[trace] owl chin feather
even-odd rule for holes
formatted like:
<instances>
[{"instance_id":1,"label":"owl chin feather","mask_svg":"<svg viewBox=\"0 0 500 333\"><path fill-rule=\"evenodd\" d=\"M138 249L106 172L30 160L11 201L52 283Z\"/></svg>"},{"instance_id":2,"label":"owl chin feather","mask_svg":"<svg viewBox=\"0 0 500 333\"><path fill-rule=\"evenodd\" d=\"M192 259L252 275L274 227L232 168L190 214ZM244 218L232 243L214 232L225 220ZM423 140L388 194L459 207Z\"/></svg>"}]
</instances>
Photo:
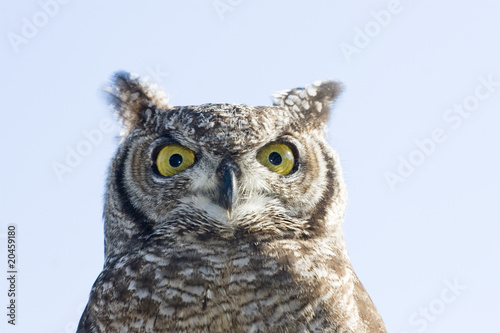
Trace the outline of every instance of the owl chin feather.
<instances>
[{"instance_id":1,"label":"owl chin feather","mask_svg":"<svg viewBox=\"0 0 500 333\"><path fill-rule=\"evenodd\" d=\"M267 216L270 218L272 214L279 213L285 214L284 210L276 209L274 204L276 200L274 200L262 195L256 195L246 199L241 199L234 204L230 217L229 218L227 210L214 201L214 199L201 194L183 198L179 200L184 206L175 208L171 212L172 215L176 215L180 212L184 212L188 209L207 218L207 220L213 221L219 225L223 225L229 228L235 228L241 225L250 225L257 219ZM258 214L255 212L261 212Z\"/></svg>"}]
</instances>

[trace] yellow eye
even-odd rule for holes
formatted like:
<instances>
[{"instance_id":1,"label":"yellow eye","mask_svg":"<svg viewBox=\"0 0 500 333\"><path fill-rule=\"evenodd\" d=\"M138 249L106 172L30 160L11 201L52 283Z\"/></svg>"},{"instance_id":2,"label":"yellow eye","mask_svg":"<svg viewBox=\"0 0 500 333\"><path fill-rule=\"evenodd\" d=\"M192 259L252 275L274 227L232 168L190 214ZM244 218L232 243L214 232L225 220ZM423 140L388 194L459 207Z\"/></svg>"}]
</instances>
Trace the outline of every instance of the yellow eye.
<instances>
[{"instance_id":1,"label":"yellow eye","mask_svg":"<svg viewBox=\"0 0 500 333\"><path fill-rule=\"evenodd\" d=\"M156 166L160 174L164 176L171 176L183 171L193 164L195 159L194 153L189 149L179 145L173 144L162 147L156 158Z\"/></svg>"},{"instance_id":2,"label":"yellow eye","mask_svg":"<svg viewBox=\"0 0 500 333\"><path fill-rule=\"evenodd\" d=\"M287 144L275 142L269 144L260 150L257 155L257 159L261 164L265 166L272 171L276 172L282 175L286 175L290 173L294 166L295 162L293 153L291 149Z\"/></svg>"}]
</instances>

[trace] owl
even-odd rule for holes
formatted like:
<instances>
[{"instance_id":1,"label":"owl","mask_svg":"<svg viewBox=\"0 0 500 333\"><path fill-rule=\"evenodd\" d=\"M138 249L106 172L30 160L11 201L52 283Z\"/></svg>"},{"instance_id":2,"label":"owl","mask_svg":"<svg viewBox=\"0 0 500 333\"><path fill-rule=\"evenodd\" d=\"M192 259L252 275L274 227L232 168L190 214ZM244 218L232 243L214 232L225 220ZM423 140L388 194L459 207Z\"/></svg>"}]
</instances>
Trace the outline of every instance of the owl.
<instances>
[{"instance_id":1,"label":"owl","mask_svg":"<svg viewBox=\"0 0 500 333\"><path fill-rule=\"evenodd\" d=\"M273 106L253 106L237 104L207 104L192 106L171 106L157 86L129 73L117 73L108 91L112 105L122 124L121 142L110 167L104 209L105 261L103 269L92 287L88 303L79 324L77 333L119 332L386 332L384 324L368 294L354 272L347 253L342 230L343 217L346 203L346 191L338 156L325 140L326 125L332 104L341 91L341 84L334 81L317 81L305 87L282 91L273 96Z\"/></svg>"}]
</instances>

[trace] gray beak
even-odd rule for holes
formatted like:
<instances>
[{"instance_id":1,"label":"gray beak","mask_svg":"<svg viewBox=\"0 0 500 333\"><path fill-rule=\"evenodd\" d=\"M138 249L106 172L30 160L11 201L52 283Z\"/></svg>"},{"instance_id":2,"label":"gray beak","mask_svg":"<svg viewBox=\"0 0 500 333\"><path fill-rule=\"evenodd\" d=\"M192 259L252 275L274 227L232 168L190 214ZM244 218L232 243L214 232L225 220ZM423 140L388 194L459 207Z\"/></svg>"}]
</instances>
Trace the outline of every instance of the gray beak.
<instances>
[{"instance_id":1,"label":"gray beak","mask_svg":"<svg viewBox=\"0 0 500 333\"><path fill-rule=\"evenodd\" d=\"M229 220L235 203L237 199L237 191L238 187L237 180L237 176L239 176L240 171L238 167L231 157L225 157L219 166L217 173L220 182L218 204L227 211L228 216Z\"/></svg>"}]
</instances>

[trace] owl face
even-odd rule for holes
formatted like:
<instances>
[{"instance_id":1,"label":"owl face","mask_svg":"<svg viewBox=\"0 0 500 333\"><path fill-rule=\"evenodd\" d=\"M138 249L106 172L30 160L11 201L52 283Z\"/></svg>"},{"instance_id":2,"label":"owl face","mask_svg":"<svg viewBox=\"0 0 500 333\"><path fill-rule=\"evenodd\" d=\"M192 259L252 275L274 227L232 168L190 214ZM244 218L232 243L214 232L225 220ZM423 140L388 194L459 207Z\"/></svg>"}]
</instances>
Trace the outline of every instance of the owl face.
<instances>
[{"instance_id":1,"label":"owl face","mask_svg":"<svg viewBox=\"0 0 500 333\"><path fill-rule=\"evenodd\" d=\"M109 198L125 216L124 225L113 227L128 231L129 237L166 237L170 235L189 235L199 237L307 237L323 228L327 218L327 209L336 203L334 199L343 188L338 159L325 140L324 129L330 106L341 87L335 82L318 82L314 85L278 93L274 99L274 106L258 107L244 105L218 104L178 107L169 106L155 88L125 73L115 76L115 87L110 91L113 104L124 126L123 140L113 163L108 184L113 190L108 192L121 198ZM344 206L339 204L336 209L341 215Z\"/></svg>"}]
</instances>

